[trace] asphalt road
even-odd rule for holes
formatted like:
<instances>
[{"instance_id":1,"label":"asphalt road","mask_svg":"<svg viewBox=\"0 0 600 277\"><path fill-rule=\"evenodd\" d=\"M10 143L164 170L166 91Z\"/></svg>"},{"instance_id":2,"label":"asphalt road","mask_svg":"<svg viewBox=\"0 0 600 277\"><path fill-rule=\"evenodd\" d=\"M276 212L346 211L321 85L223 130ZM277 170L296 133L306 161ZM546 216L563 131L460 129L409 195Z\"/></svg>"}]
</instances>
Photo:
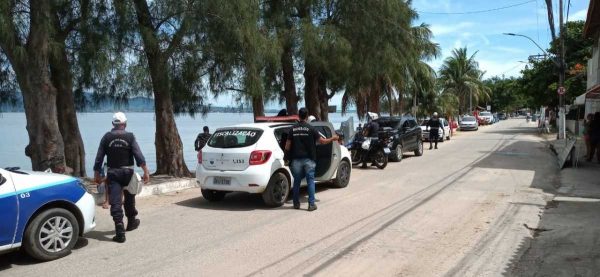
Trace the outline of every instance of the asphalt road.
<instances>
[{"instance_id":1,"label":"asphalt road","mask_svg":"<svg viewBox=\"0 0 600 277\"><path fill-rule=\"evenodd\" d=\"M39 263L18 252L0 256L0 276L274 276L287 275L354 276L504 276L527 246L525 242L532 236L549 197L544 191L551 191L557 183L555 158L538 136L534 123L527 124L524 119L510 119L474 132L461 132L450 140L439 144L439 150L426 150L421 158L408 154L401 163L390 163L385 170L353 168L350 186L342 190L320 185L317 194L319 210L307 213L306 194L300 211L292 209L291 202L278 209L266 208L258 195L230 194L220 203L210 203L201 198L199 189L192 189L174 194L137 199L142 227L127 234L127 242L123 244L112 243L113 227L108 210L97 209L98 227L79 242L72 254L57 261Z\"/></svg>"}]
</instances>

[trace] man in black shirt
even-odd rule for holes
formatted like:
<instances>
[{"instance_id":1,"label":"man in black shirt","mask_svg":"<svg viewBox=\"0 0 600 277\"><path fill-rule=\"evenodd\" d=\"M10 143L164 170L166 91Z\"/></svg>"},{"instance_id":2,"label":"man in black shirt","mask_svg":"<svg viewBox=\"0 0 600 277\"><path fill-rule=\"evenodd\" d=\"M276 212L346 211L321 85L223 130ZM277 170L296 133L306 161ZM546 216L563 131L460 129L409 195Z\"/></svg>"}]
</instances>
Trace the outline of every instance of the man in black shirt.
<instances>
[{"instance_id":1,"label":"man in black shirt","mask_svg":"<svg viewBox=\"0 0 600 277\"><path fill-rule=\"evenodd\" d=\"M376 138L376 140L379 136L379 131L380 127L377 121L378 117L379 117L377 113L369 112L368 111L368 116L370 120L366 125L363 131L363 135L365 139ZM366 168L367 166L367 159L365 158L361 168ZM370 150L366 150L362 149L366 152ZM364 154L368 156L368 153Z\"/></svg>"},{"instance_id":2,"label":"man in black shirt","mask_svg":"<svg viewBox=\"0 0 600 277\"><path fill-rule=\"evenodd\" d=\"M300 122L294 125L289 132L285 148L289 153L291 160L290 168L293 176L293 204L295 209L300 209L299 195L299 191L301 180L305 177L308 185L309 204L308 211L313 211L317 209L315 202L315 185L314 178L316 163L316 144L317 140L321 144L326 144L339 139L336 134L331 138L325 138L320 134L307 122L308 112L306 108L301 108L299 111Z\"/></svg>"},{"instance_id":3,"label":"man in black shirt","mask_svg":"<svg viewBox=\"0 0 600 277\"><path fill-rule=\"evenodd\" d=\"M203 129L203 133L198 134L198 135L195 141L195 151L199 151L205 146L209 139L211 135L209 132L209 130L208 126L204 126Z\"/></svg>"},{"instance_id":4,"label":"man in black shirt","mask_svg":"<svg viewBox=\"0 0 600 277\"><path fill-rule=\"evenodd\" d=\"M125 242L125 231L131 231L137 229L140 223L140 219L135 219L138 213L135 207L135 195L122 188L128 185L132 178L135 178L133 168L134 158L137 163L144 171L143 180L146 184L149 180L149 172L146 166L145 159L133 134L125 131L127 119L123 113L119 112L113 115L113 129L105 134L101 140L98 150L94 166L95 181L98 185L101 181L100 170L106 154L108 167L107 174L107 180L111 215L115 224L116 235L112 240L121 243ZM125 209L125 215L129 218L126 230L123 223L123 210L122 205ZM124 202L122 204L122 198L124 198Z\"/></svg>"},{"instance_id":5,"label":"man in black shirt","mask_svg":"<svg viewBox=\"0 0 600 277\"><path fill-rule=\"evenodd\" d=\"M437 144L438 144L439 136L439 129L442 128L441 121L439 120L437 112L434 112L432 118L427 122L426 126L426 130L429 130L429 138L430 146L429 148L431 151L432 147L432 141L435 141L435 149L438 149Z\"/></svg>"}]
</instances>

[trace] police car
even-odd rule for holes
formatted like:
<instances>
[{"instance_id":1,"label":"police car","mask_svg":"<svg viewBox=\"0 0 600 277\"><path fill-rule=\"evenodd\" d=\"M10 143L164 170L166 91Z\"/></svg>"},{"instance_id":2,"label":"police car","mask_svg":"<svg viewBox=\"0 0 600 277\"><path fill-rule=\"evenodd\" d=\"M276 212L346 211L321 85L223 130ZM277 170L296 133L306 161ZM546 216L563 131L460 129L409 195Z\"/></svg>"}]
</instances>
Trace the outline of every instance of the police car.
<instances>
[{"instance_id":1,"label":"police car","mask_svg":"<svg viewBox=\"0 0 600 277\"><path fill-rule=\"evenodd\" d=\"M297 116L283 118L277 117L259 117L256 123L243 124L217 129L201 152L198 153L198 163L196 175L203 197L210 201L221 201L228 192L237 192L260 193L265 203L269 206L277 207L284 204L289 194L293 178L289 168L284 162L284 146L288 130L293 126L294 122L285 122L297 120ZM316 183L332 181L336 187L346 187L349 182L351 171L351 157L347 148L335 142L316 146L317 156L315 175ZM328 122L311 122L310 124L325 138L332 137L335 131L332 124Z\"/></svg>"},{"instance_id":2,"label":"police car","mask_svg":"<svg viewBox=\"0 0 600 277\"><path fill-rule=\"evenodd\" d=\"M37 259L45 261L59 258L69 254L80 236L92 230L95 226L95 202L93 196L86 191L82 183L76 179L68 176L50 173L22 171L17 168L0 169L0 253L22 247L28 254Z\"/></svg>"}]
</instances>

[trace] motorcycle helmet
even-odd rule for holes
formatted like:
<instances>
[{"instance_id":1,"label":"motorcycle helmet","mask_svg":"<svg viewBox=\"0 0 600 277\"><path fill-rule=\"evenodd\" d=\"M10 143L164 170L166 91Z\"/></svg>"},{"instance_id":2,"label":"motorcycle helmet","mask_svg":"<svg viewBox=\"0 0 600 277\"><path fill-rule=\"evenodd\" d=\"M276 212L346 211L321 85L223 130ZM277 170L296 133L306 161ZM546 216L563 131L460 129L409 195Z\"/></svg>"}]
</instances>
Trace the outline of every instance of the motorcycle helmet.
<instances>
[{"instance_id":1,"label":"motorcycle helmet","mask_svg":"<svg viewBox=\"0 0 600 277\"><path fill-rule=\"evenodd\" d=\"M367 114L370 119L373 120L377 120L379 117L380 116L376 113L372 112L368 112Z\"/></svg>"}]
</instances>

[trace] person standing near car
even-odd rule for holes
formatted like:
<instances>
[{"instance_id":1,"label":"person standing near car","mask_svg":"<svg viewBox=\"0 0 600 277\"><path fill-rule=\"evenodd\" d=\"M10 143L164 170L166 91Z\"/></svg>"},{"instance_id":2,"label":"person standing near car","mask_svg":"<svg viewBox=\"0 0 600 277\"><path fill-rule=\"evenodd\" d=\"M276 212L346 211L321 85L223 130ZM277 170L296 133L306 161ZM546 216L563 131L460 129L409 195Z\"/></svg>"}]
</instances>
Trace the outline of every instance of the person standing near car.
<instances>
[{"instance_id":1,"label":"person standing near car","mask_svg":"<svg viewBox=\"0 0 600 277\"><path fill-rule=\"evenodd\" d=\"M377 113L372 112L368 112L367 115L369 119L369 122L365 125L363 129L362 134L364 138L370 140L373 138L377 139L379 136L379 131L380 127L378 122L377 121L377 120L379 116ZM367 163L365 158L364 161L361 167L362 168L367 168ZM364 151L368 151L370 150L366 150Z\"/></svg>"},{"instance_id":2,"label":"person standing near car","mask_svg":"<svg viewBox=\"0 0 600 277\"><path fill-rule=\"evenodd\" d=\"M429 130L429 139L430 145L429 150L433 149L432 148L432 143L434 140L435 144L435 149L438 149L437 144L438 144L439 136L439 129L443 127L442 126L441 121L439 120L437 112L434 112L431 119L427 122L426 126L426 130Z\"/></svg>"},{"instance_id":3,"label":"person standing near car","mask_svg":"<svg viewBox=\"0 0 600 277\"><path fill-rule=\"evenodd\" d=\"M127 119L124 113L118 112L113 115L112 125L113 129L105 134L102 138L99 146L94 166L94 177L97 184L101 182L100 172L104 158L106 155L108 168L107 173L107 179L110 208L110 212L114 222L116 234L111 240L121 243L126 241L125 231L131 231L137 229L140 224L140 220L135 217L138 215L135 205L135 195L122 188L128 186L132 178L136 178L133 171L134 158L138 166L144 170L143 180L146 184L149 180L149 172L146 165L145 159L133 134L125 130L127 123ZM123 220L123 206L127 217L127 228L124 227Z\"/></svg>"},{"instance_id":4,"label":"person standing near car","mask_svg":"<svg viewBox=\"0 0 600 277\"><path fill-rule=\"evenodd\" d=\"M286 142L285 149L289 154L291 161L290 167L293 175L293 205L294 209L300 209L299 194L301 179L306 178L308 189L308 211L313 211L317 209L315 202L315 185L316 153L316 143L325 144L338 140L337 134L330 138L325 138L320 134L307 122L308 116L308 112L306 108L301 108L298 113L300 121L291 128Z\"/></svg>"},{"instance_id":5,"label":"person standing near car","mask_svg":"<svg viewBox=\"0 0 600 277\"><path fill-rule=\"evenodd\" d=\"M209 127L208 126L204 126L203 128L203 132L199 134L198 135L195 141L195 150L196 152L201 151L201 149L205 146L209 139L211 135L209 131Z\"/></svg>"}]
</instances>

